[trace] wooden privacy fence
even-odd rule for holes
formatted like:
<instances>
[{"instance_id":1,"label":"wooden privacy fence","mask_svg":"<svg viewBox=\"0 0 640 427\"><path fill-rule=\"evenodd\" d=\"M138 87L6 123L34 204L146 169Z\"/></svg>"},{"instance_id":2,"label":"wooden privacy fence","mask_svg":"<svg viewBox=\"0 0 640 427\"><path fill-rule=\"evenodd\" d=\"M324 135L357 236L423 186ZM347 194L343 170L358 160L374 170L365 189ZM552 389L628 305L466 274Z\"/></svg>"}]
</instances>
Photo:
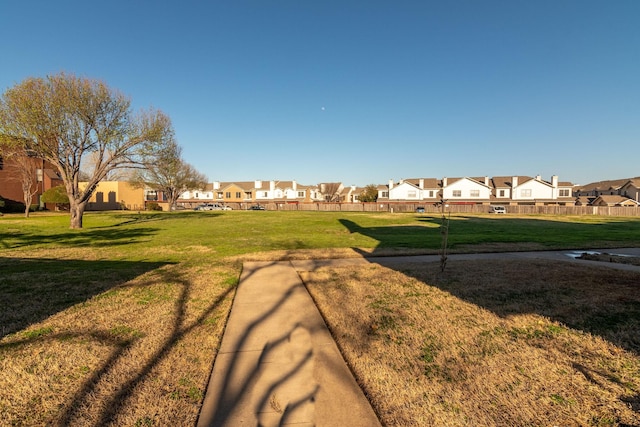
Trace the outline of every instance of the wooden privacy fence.
<instances>
[{"instance_id":1,"label":"wooden privacy fence","mask_svg":"<svg viewBox=\"0 0 640 427\"><path fill-rule=\"evenodd\" d=\"M442 212L442 208L431 203L427 204L410 202L383 202L361 203L330 203L326 202L312 203L272 203L261 204L268 210L294 211L355 212L379 212L402 213L416 212L417 207L423 208L426 214L438 214ZM581 206L560 206L548 205L544 206L524 205L506 205L507 214L543 214L566 215L593 215L616 216L640 216L640 208L636 207ZM459 204L449 203L445 209L448 213L466 213L475 214L490 213L490 205L468 204Z\"/></svg>"}]
</instances>

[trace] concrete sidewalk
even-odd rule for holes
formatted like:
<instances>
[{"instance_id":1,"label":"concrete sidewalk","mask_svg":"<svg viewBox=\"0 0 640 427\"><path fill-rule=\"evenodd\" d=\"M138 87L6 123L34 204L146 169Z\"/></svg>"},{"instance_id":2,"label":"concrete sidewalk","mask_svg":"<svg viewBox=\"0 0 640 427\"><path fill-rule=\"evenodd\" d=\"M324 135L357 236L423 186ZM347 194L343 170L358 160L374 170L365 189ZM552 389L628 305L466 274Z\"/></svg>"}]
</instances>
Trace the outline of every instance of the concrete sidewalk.
<instances>
[{"instance_id":1,"label":"concrete sidewalk","mask_svg":"<svg viewBox=\"0 0 640 427\"><path fill-rule=\"evenodd\" d=\"M279 426L283 425L310 426L380 426L376 415L349 370L312 299L298 276L298 271L311 271L324 266L344 267L374 263L389 266L409 262L439 262L439 255L422 256L356 258L324 260L300 260L288 262L249 262L245 263L219 352L216 359L197 426ZM622 264L577 260L576 256L585 251L545 251L537 252L463 254L449 255L448 261L479 259L537 259L556 260L608 268L615 268L640 272L640 267ZM589 250L589 251L640 256L640 248Z\"/></svg>"},{"instance_id":2,"label":"concrete sidewalk","mask_svg":"<svg viewBox=\"0 0 640 427\"><path fill-rule=\"evenodd\" d=\"M373 410L346 365L320 314L290 262L249 262L244 264L243 271L219 352L216 358L211 378L197 426L276 426L293 424L300 426L375 426L380 424Z\"/></svg>"}]
</instances>

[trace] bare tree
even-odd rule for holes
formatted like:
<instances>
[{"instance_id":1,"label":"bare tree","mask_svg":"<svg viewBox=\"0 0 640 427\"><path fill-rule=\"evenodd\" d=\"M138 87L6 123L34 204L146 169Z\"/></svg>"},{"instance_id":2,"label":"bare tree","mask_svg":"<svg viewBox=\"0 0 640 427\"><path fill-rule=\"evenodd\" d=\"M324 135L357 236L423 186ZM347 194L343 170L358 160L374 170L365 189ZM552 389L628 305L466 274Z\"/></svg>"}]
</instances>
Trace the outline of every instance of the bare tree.
<instances>
[{"instance_id":1,"label":"bare tree","mask_svg":"<svg viewBox=\"0 0 640 427\"><path fill-rule=\"evenodd\" d=\"M97 185L114 170L139 166L141 151L148 152L173 140L174 134L169 117L159 111L151 110L137 114L132 113L129 98L111 89L103 82L62 73L44 78L29 78L6 91L0 100L0 145L24 147L55 166L65 186L69 199L71 216L70 228L81 228L84 210ZM86 177L87 185L80 189L79 184L83 162L93 152L95 163Z\"/></svg>"},{"instance_id":2,"label":"bare tree","mask_svg":"<svg viewBox=\"0 0 640 427\"><path fill-rule=\"evenodd\" d=\"M7 167L12 173L10 179L20 183L23 196L23 200L25 205L25 217L28 218L30 213L30 208L32 204L33 198L38 193L38 182L37 171L38 169L37 160L25 150L19 147L9 148L4 148L0 145L0 153L5 159L10 160Z\"/></svg>"},{"instance_id":3,"label":"bare tree","mask_svg":"<svg viewBox=\"0 0 640 427\"><path fill-rule=\"evenodd\" d=\"M182 149L174 142L165 145L162 149L144 154L143 168L133 171L133 175L129 182L135 187L142 188L150 188L158 191L162 191L170 205L171 210L175 209L176 203L180 195L186 191L198 189L204 189L207 183L207 177L198 171L191 165L185 162L181 157Z\"/></svg>"},{"instance_id":4,"label":"bare tree","mask_svg":"<svg viewBox=\"0 0 640 427\"><path fill-rule=\"evenodd\" d=\"M323 183L319 185L321 194L326 202L340 202L340 192L342 191L343 187L342 183L336 182L338 183Z\"/></svg>"}]
</instances>

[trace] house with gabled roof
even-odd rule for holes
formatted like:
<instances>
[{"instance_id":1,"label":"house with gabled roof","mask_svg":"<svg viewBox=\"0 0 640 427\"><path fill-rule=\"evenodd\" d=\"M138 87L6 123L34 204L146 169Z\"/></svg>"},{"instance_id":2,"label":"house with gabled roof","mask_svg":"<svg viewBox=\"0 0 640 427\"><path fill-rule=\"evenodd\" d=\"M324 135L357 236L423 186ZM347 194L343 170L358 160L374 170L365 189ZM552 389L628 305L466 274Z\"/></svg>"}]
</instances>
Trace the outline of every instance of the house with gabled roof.
<instances>
[{"instance_id":1,"label":"house with gabled roof","mask_svg":"<svg viewBox=\"0 0 640 427\"><path fill-rule=\"evenodd\" d=\"M190 190L186 191L179 196L179 201L186 201L202 203L208 202L212 202L214 199L213 183L209 183L202 189Z\"/></svg>"},{"instance_id":2,"label":"house with gabled roof","mask_svg":"<svg viewBox=\"0 0 640 427\"><path fill-rule=\"evenodd\" d=\"M254 199L255 185L255 181L243 181L239 182L214 182L213 185L214 198L216 202L227 203L251 203Z\"/></svg>"},{"instance_id":3,"label":"house with gabled roof","mask_svg":"<svg viewBox=\"0 0 640 427\"><path fill-rule=\"evenodd\" d=\"M564 183L560 184L556 175L551 176L551 181L544 181L539 175L533 178L516 176L512 177L511 182L512 186L511 191L511 200L521 204L531 204L540 205L553 204L572 205L576 202L572 194L572 183Z\"/></svg>"},{"instance_id":4,"label":"house with gabled roof","mask_svg":"<svg viewBox=\"0 0 640 427\"><path fill-rule=\"evenodd\" d=\"M636 207L640 204L634 200L629 198L625 196L617 195L601 195L596 197L591 204L594 206L607 206L614 207L612 206L632 207Z\"/></svg>"},{"instance_id":5,"label":"house with gabled roof","mask_svg":"<svg viewBox=\"0 0 640 427\"><path fill-rule=\"evenodd\" d=\"M397 184L390 180L387 186L378 186L378 200L401 201L418 201L435 202L440 199L441 186L440 181L436 178L414 178L410 179L401 179Z\"/></svg>"},{"instance_id":6,"label":"house with gabled roof","mask_svg":"<svg viewBox=\"0 0 640 427\"><path fill-rule=\"evenodd\" d=\"M640 177L635 178L628 179L625 184L620 187L619 194L635 200L636 202L640 202Z\"/></svg>"},{"instance_id":7,"label":"house with gabled roof","mask_svg":"<svg viewBox=\"0 0 640 427\"><path fill-rule=\"evenodd\" d=\"M450 203L489 203L491 199L492 193L489 177L475 178L466 177L460 178L448 178L446 177L442 179L442 198Z\"/></svg>"},{"instance_id":8,"label":"house with gabled roof","mask_svg":"<svg viewBox=\"0 0 640 427\"><path fill-rule=\"evenodd\" d=\"M396 200L409 201L419 201L422 199L422 195L419 186L409 181L401 180L396 184L391 181L389 183L389 200L392 201Z\"/></svg>"},{"instance_id":9,"label":"house with gabled roof","mask_svg":"<svg viewBox=\"0 0 640 427\"><path fill-rule=\"evenodd\" d=\"M579 186L575 189L575 196L593 196L595 197L601 195L613 195L620 194L620 189L629 181L628 177L627 179L607 180L600 181ZM632 179L639 179L639 177Z\"/></svg>"}]
</instances>

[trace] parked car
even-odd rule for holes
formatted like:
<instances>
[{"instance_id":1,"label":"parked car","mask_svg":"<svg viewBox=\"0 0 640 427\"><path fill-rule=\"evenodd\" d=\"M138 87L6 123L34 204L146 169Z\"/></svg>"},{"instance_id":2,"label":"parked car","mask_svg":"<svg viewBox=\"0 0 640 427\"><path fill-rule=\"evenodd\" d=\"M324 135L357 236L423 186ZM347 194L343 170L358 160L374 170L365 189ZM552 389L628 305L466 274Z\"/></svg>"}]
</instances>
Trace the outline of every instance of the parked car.
<instances>
[{"instance_id":1,"label":"parked car","mask_svg":"<svg viewBox=\"0 0 640 427\"><path fill-rule=\"evenodd\" d=\"M202 204L197 206L194 210L204 210L208 211L215 210L232 210L232 208L228 206L224 205L216 204L212 203L208 203L206 204Z\"/></svg>"},{"instance_id":2,"label":"parked car","mask_svg":"<svg viewBox=\"0 0 640 427\"><path fill-rule=\"evenodd\" d=\"M228 206L224 205L217 204L213 204L211 210L232 210L232 208Z\"/></svg>"},{"instance_id":3,"label":"parked car","mask_svg":"<svg viewBox=\"0 0 640 427\"><path fill-rule=\"evenodd\" d=\"M250 207L249 210L265 210L264 206L258 205L254 205Z\"/></svg>"},{"instance_id":4,"label":"parked car","mask_svg":"<svg viewBox=\"0 0 640 427\"><path fill-rule=\"evenodd\" d=\"M423 213L425 212L425 208L423 207L417 207L416 209L416 213Z\"/></svg>"},{"instance_id":5,"label":"parked car","mask_svg":"<svg viewBox=\"0 0 640 427\"><path fill-rule=\"evenodd\" d=\"M506 207L502 206L491 206L490 209L490 213L501 214L505 214L506 212Z\"/></svg>"}]
</instances>

